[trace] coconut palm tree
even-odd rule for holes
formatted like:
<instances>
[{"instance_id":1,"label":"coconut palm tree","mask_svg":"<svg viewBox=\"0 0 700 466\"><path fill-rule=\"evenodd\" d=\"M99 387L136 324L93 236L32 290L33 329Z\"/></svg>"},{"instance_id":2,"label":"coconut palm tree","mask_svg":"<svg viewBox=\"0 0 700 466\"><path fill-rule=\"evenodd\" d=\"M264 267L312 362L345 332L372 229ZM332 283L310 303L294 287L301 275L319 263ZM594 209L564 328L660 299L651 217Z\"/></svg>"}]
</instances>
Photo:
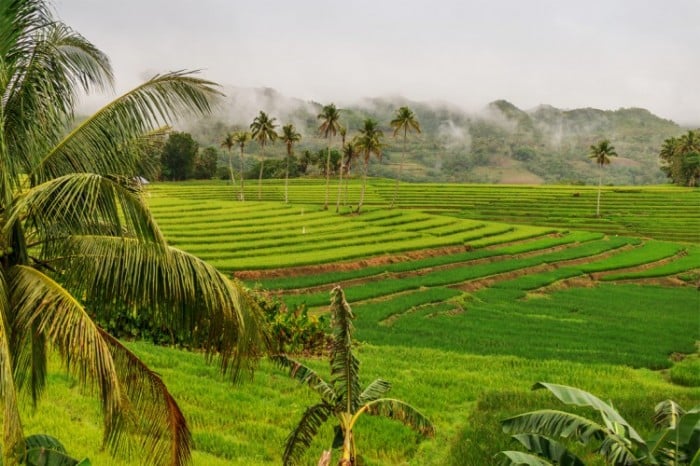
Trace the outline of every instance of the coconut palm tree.
<instances>
[{"instance_id":1,"label":"coconut palm tree","mask_svg":"<svg viewBox=\"0 0 700 466\"><path fill-rule=\"evenodd\" d=\"M245 201L244 186L244 149L246 144L251 140L251 136L250 132L246 131L235 131L232 135L232 139L239 147L239 167L240 189L240 193L239 197L241 201Z\"/></svg>"},{"instance_id":2,"label":"coconut palm tree","mask_svg":"<svg viewBox=\"0 0 700 466\"><path fill-rule=\"evenodd\" d=\"M360 198L356 212L359 213L363 204L366 187L366 182L368 171L370 158L373 153L376 157L381 158L383 144L381 140L383 133L378 127L378 122L371 118L364 120L364 125L357 138L356 145L358 150L363 156L363 178Z\"/></svg>"},{"instance_id":3,"label":"coconut palm tree","mask_svg":"<svg viewBox=\"0 0 700 466\"><path fill-rule=\"evenodd\" d=\"M16 465L27 449L19 406L20 393L25 393L37 404L46 386L49 351L55 350L79 384L96 389L105 421L104 443L114 453L125 450L127 442L137 440L144 464L181 465L189 460L191 436L184 416L159 375L149 369L138 357L96 323L126 306L174 332L191 336L191 343L202 342L208 354L219 353L223 369L237 374L247 355L258 353L257 312L241 288L205 262L169 246L151 214L138 181L142 147L173 117L197 117L209 112L211 100L220 95L217 85L184 71L157 75L76 124L73 114L78 93L112 88L112 71L107 57L86 39L54 17L46 0L19 0L0 3L0 396L2 403L2 464Z\"/></svg>"},{"instance_id":4,"label":"coconut palm tree","mask_svg":"<svg viewBox=\"0 0 700 466\"><path fill-rule=\"evenodd\" d=\"M287 154L285 172L285 203L288 203L288 186L289 166L289 162L293 155L293 145L301 140L301 134L297 132L293 124L289 124L282 127L282 132L280 136L287 149Z\"/></svg>"},{"instance_id":5,"label":"coconut palm tree","mask_svg":"<svg viewBox=\"0 0 700 466\"><path fill-rule=\"evenodd\" d=\"M265 147L268 142L273 143L277 139L278 135L275 130L276 126L274 123L277 118L269 118L265 112L260 111L259 115L255 117L254 121L250 125L252 139L257 141L260 145L261 149L261 153L259 179L258 200L261 200L263 168L264 160L265 156L264 151Z\"/></svg>"},{"instance_id":6,"label":"coconut palm tree","mask_svg":"<svg viewBox=\"0 0 700 466\"><path fill-rule=\"evenodd\" d=\"M391 127L394 128L394 137L396 137L399 132L403 131L403 148L402 155L399 166L399 170L391 206L394 207L398 193L400 180L402 175L403 165L406 153L407 133L410 130L414 130L419 133L421 132L420 125L413 111L408 106L403 106L396 110L395 118L390 123Z\"/></svg>"},{"instance_id":7,"label":"coconut palm tree","mask_svg":"<svg viewBox=\"0 0 700 466\"><path fill-rule=\"evenodd\" d=\"M331 291L332 343L330 359L330 381L325 381L314 371L305 365L284 355L273 356L273 361L283 368L288 369L291 377L306 385L319 394L321 401L307 409L300 421L288 437L283 456L283 464L288 465L298 464L316 435L321 425L334 415L339 425L334 443L342 444L339 465L348 466L356 464L357 454L353 429L358 419L364 414L387 417L398 420L425 436L434 436L434 428L428 419L413 407L403 401L384 397L391 388L390 383L381 379L375 380L361 391L359 372L359 361L352 352L352 337L354 316L341 288L337 286Z\"/></svg>"},{"instance_id":8,"label":"coconut palm tree","mask_svg":"<svg viewBox=\"0 0 700 466\"><path fill-rule=\"evenodd\" d=\"M332 138L340 130L341 126L339 121L340 115L339 111L333 103L332 103L323 107L321 113L317 115L318 119L322 120L322 122L318 129L320 134L327 139L326 173L326 186L325 193L324 210L328 210L329 194L330 170L330 151Z\"/></svg>"},{"instance_id":9,"label":"coconut palm tree","mask_svg":"<svg viewBox=\"0 0 700 466\"><path fill-rule=\"evenodd\" d=\"M235 192L235 179L233 169L232 150L236 143L233 136L233 133L228 133L223 139L219 146L228 150L229 156L229 170L230 180L233 187Z\"/></svg>"},{"instance_id":10,"label":"coconut palm tree","mask_svg":"<svg viewBox=\"0 0 700 466\"><path fill-rule=\"evenodd\" d=\"M596 216L600 218L600 203L602 184L603 167L611 162L610 157L616 156L618 155L608 139L600 141L598 144L590 146L589 158L593 159L599 167L599 183L597 201Z\"/></svg>"}]
</instances>

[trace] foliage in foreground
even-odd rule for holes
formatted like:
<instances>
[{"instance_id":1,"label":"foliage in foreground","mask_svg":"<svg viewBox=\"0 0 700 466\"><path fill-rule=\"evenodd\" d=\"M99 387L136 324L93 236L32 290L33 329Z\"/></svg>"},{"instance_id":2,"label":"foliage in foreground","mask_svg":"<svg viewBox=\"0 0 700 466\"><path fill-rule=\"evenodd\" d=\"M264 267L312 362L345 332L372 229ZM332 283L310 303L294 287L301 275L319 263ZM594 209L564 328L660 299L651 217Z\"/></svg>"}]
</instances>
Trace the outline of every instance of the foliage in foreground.
<instances>
[{"instance_id":1,"label":"foliage in foreground","mask_svg":"<svg viewBox=\"0 0 700 466\"><path fill-rule=\"evenodd\" d=\"M273 361L283 368L289 369L290 375L301 383L306 384L320 395L322 401L306 409L300 421L288 437L283 457L283 464L288 465L298 464L322 425L333 415L337 420L338 425L335 430L334 448L341 448L341 458L338 464L344 466L360 464L353 432L354 425L363 413L396 419L425 436L434 436L434 428L430 421L413 407L400 400L384 397L392 387L390 383L378 378L361 391L359 376L359 361L352 352L353 313L345 298L341 288L336 286L331 292L331 302L330 311L332 316L333 338L330 360L331 372L330 382L326 382L311 368L284 355L273 356Z\"/></svg>"},{"instance_id":2,"label":"foliage in foreground","mask_svg":"<svg viewBox=\"0 0 700 466\"><path fill-rule=\"evenodd\" d=\"M518 451L503 451L499 453L501 466L520 465L540 466L556 464L572 466L585 466L583 460L557 439L561 438L591 447L593 452L603 457L607 464L615 466L650 465L664 465L673 466L688 465L695 466L700 464L700 405L686 411L671 399L661 402L655 408L654 422L659 431L647 441L611 406L590 393L574 387L540 382L534 385L533 389L547 389L565 404L596 409L603 423L594 421L577 414L555 410L538 410L502 420L503 431L510 434L531 453L526 454Z\"/></svg>"},{"instance_id":3,"label":"foliage in foreground","mask_svg":"<svg viewBox=\"0 0 700 466\"><path fill-rule=\"evenodd\" d=\"M107 57L84 38L54 18L45 0L0 1L0 194L0 392L3 404L3 465L15 465L32 447L25 438L19 398L24 393L36 404L46 388L49 349L55 349L78 384L98 393L104 422L104 445L113 453L128 451L136 443L141 462L153 465L183 465L190 459L191 434L180 408L161 379L119 341L95 322L98 317L107 319L118 306L138 308L158 324L196 339L206 334L207 352L221 354L222 369L237 373L242 362L259 350L258 317L243 290L208 264L168 245L148 208L136 177L144 171L142 153L152 140L163 136L165 123L180 116L208 114L211 102L219 93L215 84L183 71L155 77L113 101L75 127L73 113L77 94L112 86L112 73Z\"/></svg>"}]
</instances>

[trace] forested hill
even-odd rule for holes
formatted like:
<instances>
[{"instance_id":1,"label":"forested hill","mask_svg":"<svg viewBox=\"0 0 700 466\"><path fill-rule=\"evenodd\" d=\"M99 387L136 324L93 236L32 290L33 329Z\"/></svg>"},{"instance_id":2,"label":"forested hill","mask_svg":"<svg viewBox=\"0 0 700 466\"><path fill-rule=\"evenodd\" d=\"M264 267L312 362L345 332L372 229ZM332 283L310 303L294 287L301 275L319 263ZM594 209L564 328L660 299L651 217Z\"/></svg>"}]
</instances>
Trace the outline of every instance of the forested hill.
<instances>
[{"instance_id":1,"label":"forested hill","mask_svg":"<svg viewBox=\"0 0 700 466\"><path fill-rule=\"evenodd\" d=\"M546 105L524 111L506 100L493 101L478 113L470 113L448 103L414 102L399 97L367 99L349 106L338 105L341 110L341 121L348 129L348 139L355 134L365 118L371 117L379 121L384 130L386 146L381 164L373 163L372 174L390 177L395 176L402 148L401 138L394 138L389 123L398 107L405 104L415 112L422 129L421 135L409 134L407 149L407 164L402 177L418 181L458 181L504 183L598 183L598 169L588 157L589 146L605 138L609 139L619 155L605 171L604 184L654 184L668 181L659 168L658 153L665 138L682 134L685 130L672 121L660 118L642 108L628 108L609 111L587 108L565 110ZM219 145L225 133L235 128L246 128L261 109L281 124L294 123L303 137L296 149L297 154L306 149L319 150L327 143L317 135L317 117L322 103L305 101L284 96L272 89L226 88L227 97L216 115L186 128L203 145ZM270 152L281 158L284 152L280 143ZM256 146L252 144L249 153L254 153Z\"/></svg>"}]
</instances>

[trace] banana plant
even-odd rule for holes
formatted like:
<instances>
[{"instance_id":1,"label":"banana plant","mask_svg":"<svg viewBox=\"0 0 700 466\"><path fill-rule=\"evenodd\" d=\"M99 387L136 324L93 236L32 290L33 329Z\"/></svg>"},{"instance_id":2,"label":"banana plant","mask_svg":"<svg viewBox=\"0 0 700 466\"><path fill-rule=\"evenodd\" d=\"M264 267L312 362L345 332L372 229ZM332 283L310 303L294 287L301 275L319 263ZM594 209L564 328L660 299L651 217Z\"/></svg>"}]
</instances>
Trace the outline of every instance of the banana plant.
<instances>
[{"instance_id":1,"label":"banana plant","mask_svg":"<svg viewBox=\"0 0 700 466\"><path fill-rule=\"evenodd\" d=\"M513 438L525 447L530 453L515 451L502 451L497 456L501 466L519 465L540 466L548 465L585 466L585 462L556 439L574 440L586 445L595 445L593 452L602 456L607 464L615 466L650 465L677 466L685 465L700 466L700 405L686 412L676 403L670 400L659 403L655 409L654 421L658 430L651 439L645 440L612 406L586 391L573 387L542 382L538 382L532 389L547 389L565 404L591 408L599 412L601 423L564 411L546 409L526 413L500 421L504 432L514 434Z\"/></svg>"},{"instance_id":2,"label":"banana plant","mask_svg":"<svg viewBox=\"0 0 700 466\"><path fill-rule=\"evenodd\" d=\"M91 466L91 461L87 458L79 460L73 458L68 455L65 448L61 442L54 437L43 434L30 435L24 439L24 450L18 453L17 458L20 464L28 466Z\"/></svg>"},{"instance_id":3,"label":"banana plant","mask_svg":"<svg viewBox=\"0 0 700 466\"><path fill-rule=\"evenodd\" d=\"M331 291L332 339L332 347L330 357L330 382L325 381L314 371L305 365L284 355L278 355L271 357L277 365L288 370L291 377L308 386L320 396L321 401L307 408L301 419L287 439L283 457L283 465L297 465L324 423L333 417L339 422L335 429L334 448L341 448L341 456L338 465L349 466L357 464L357 453L353 429L358 419L364 414L387 417L401 422L427 437L434 436L434 428L431 422L415 408L400 400L384 397L391 388L391 383L378 378L361 391L359 372L359 361L352 352L352 337L354 316L341 288L337 286Z\"/></svg>"}]
</instances>

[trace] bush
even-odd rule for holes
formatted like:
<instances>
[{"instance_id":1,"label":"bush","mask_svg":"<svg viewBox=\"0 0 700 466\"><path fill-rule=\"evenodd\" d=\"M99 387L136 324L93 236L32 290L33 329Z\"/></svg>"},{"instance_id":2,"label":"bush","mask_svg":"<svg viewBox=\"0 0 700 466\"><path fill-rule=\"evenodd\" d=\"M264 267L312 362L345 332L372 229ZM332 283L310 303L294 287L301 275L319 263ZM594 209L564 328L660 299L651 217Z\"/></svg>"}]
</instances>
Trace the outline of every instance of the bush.
<instances>
[{"instance_id":1,"label":"bush","mask_svg":"<svg viewBox=\"0 0 700 466\"><path fill-rule=\"evenodd\" d=\"M260 290L251 290L254 298L263 311L272 341L272 350L277 353L296 354L321 354L328 345L330 338L330 327L327 315L309 315L308 309L305 303L298 304L292 309L271 294Z\"/></svg>"}]
</instances>

